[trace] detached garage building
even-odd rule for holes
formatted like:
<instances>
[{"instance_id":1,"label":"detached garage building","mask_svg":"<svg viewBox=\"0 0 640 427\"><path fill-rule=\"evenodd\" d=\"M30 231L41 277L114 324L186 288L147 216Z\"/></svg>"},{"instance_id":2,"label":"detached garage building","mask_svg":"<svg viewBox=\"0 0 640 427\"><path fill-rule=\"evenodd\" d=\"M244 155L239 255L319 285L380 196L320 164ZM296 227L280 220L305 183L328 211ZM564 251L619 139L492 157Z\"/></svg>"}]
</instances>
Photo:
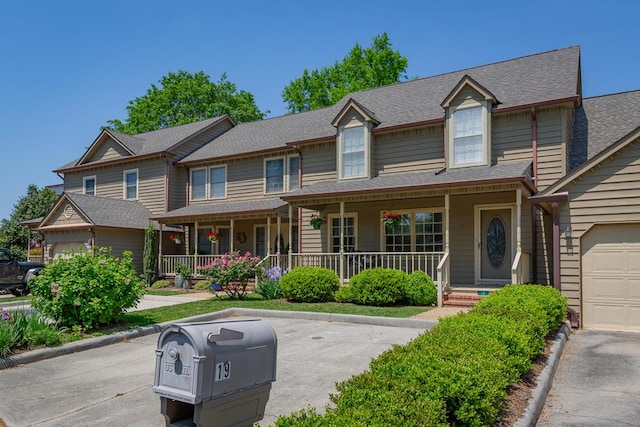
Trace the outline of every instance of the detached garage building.
<instances>
[{"instance_id":1,"label":"detached garage building","mask_svg":"<svg viewBox=\"0 0 640 427\"><path fill-rule=\"evenodd\" d=\"M531 199L553 217L554 262L554 283L559 283L561 291L568 297L570 306L580 314L581 327L586 328L640 332L640 126L640 91L585 99L577 111L573 130L574 136L570 152L571 173Z\"/></svg>"}]
</instances>

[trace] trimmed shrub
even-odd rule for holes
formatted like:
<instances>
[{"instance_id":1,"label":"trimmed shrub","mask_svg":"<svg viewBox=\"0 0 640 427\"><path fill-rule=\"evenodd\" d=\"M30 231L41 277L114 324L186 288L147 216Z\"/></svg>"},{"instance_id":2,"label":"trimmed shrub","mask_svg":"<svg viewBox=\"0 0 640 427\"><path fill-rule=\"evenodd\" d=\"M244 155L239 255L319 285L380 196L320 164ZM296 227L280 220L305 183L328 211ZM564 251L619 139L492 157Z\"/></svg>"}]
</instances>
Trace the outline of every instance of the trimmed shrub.
<instances>
[{"instance_id":1,"label":"trimmed shrub","mask_svg":"<svg viewBox=\"0 0 640 427\"><path fill-rule=\"evenodd\" d=\"M212 284L210 280L200 280L193 284L192 288L195 290L211 290L211 286Z\"/></svg>"},{"instance_id":2,"label":"trimmed shrub","mask_svg":"<svg viewBox=\"0 0 640 427\"><path fill-rule=\"evenodd\" d=\"M417 270L408 275L405 288L405 293L406 301L409 305L430 306L435 304L437 300L437 290L434 282L431 277L421 270Z\"/></svg>"},{"instance_id":3,"label":"trimmed shrub","mask_svg":"<svg viewBox=\"0 0 640 427\"><path fill-rule=\"evenodd\" d=\"M312 407L278 420L276 426L330 427L383 425L432 426L451 425L478 426L491 425L496 422L506 396L507 387L518 380L531 367L531 360L544 348L544 338L551 318L556 320L566 303L553 288L537 286L519 286L526 289L510 289L492 294L468 313L442 319L436 327L403 346L395 346L371 362L369 370L337 385L338 394L330 396L334 406L328 407L325 416L318 415Z\"/></svg>"},{"instance_id":4,"label":"trimmed shrub","mask_svg":"<svg viewBox=\"0 0 640 427\"><path fill-rule=\"evenodd\" d=\"M170 281L166 280L162 279L164 280L158 280L154 282L151 286L151 288L156 289L160 289L168 287L173 286Z\"/></svg>"},{"instance_id":5,"label":"trimmed shrub","mask_svg":"<svg viewBox=\"0 0 640 427\"><path fill-rule=\"evenodd\" d=\"M567 299L561 293L551 286L535 285L519 285L511 284L493 293L489 298L485 298L479 302L475 308L479 310L490 307L494 307L511 308L515 307L528 312L545 321L546 329L544 335L557 328L566 316L567 310Z\"/></svg>"},{"instance_id":6,"label":"trimmed shrub","mask_svg":"<svg viewBox=\"0 0 640 427\"><path fill-rule=\"evenodd\" d=\"M336 273L332 270L314 267L297 267L282 276L279 282L284 297L292 301L303 302L326 302L334 300L334 293L339 289L339 279Z\"/></svg>"},{"instance_id":7,"label":"trimmed shrub","mask_svg":"<svg viewBox=\"0 0 640 427\"><path fill-rule=\"evenodd\" d=\"M349 303L353 302L353 299L351 293L351 288L347 285L343 286L340 286L338 290L335 293L335 301L341 303Z\"/></svg>"},{"instance_id":8,"label":"trimmed shrub","mask_svg":"<svg viewBox=\"0 0 640 427\"><path fill-rule=\"evenodd\" d=\"M137 277L130 252L124 252L121 260L112 256L107 248L99 248L95 256L88 254L77 254L68 259L60 258L49 264L29 284L33 296L32 305L46 317L52 318L62 326L69 327L76 326L87 330L116 321L121 314L138 303L144 292L145 283Z\"/></svg>"},{"instance_id":9,"label":"trimmed shrub","mask_svg":"<svg viewBox=\"0 0 640 427\"><path fill-rule=\"evenodd\" d=\"M364 270L350 279L349 285L352 301L357 304L379 306L385 306L397 304L401 302L405 299L405 292L407 276L403 271L393 269L376 268Z\"/></svg>"}]
</instances>

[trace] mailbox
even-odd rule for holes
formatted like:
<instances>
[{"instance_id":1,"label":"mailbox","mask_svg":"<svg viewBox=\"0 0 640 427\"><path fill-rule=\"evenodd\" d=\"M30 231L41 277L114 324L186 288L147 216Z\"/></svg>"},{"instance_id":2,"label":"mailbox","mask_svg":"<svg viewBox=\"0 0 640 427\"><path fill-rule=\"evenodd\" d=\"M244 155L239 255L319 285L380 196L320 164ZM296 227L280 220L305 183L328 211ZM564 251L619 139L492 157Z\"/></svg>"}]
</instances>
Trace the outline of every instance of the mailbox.
<instances>
[{"instance_id":1,"label":"mailbox","mask_svg":"<svg viewBox=\"0 0 640 427\"><path fill-rule=\"evenodd\" d=\"M272 383L276 378L276 366L277 338L274 330L269 324L259 319L235 319L222 321L176 324L166 327L160 334L156 351L156 368L153 391L161 396L161 410L168 426L249 426L263 418Z\"/></svg>"}]
</instances>

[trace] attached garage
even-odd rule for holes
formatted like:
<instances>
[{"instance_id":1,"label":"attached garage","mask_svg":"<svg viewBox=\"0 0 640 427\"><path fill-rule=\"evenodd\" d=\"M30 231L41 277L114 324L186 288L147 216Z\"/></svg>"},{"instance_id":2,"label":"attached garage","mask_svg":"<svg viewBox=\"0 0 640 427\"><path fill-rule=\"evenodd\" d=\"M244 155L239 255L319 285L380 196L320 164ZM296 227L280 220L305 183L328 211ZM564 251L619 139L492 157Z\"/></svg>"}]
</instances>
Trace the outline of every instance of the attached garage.
<instances>
[{"instance_id":1,"label":"attached garage","mask_svg":"<svg viewBox=\"0 0 640 427\"><path fill-rule=\"evenodd\" d=\"M55 259L59 257L63 257L68 256L73 253L83 253L88 251L86 245L82 242L67 242L61 243L54 244L51 250L51 258Z\"/></svg>"},{"instance_id":2,"label":"attached garage","mask_svg":"<svg viewBox=\"0 0 640 427\"><path fill-rule=\"evenodd\" d=\"M620 224L594 225L581 239L582 318L582 328L640 332L640 224Z\"/></svg>"}]
</instances>

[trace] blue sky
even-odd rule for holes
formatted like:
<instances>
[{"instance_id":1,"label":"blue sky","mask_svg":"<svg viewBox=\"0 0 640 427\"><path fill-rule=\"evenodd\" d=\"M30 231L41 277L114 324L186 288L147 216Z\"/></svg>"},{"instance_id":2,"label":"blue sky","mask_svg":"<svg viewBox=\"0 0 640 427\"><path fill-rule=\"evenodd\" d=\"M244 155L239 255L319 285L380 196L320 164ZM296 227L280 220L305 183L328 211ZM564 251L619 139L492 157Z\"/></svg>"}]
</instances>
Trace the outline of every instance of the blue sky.
<instances>
[{"instance_id":1,"label":"blue sky","mask_svg":"<svg viewBox=\"0 0 640 427\"><path fill-rule=\"evenodd\" d=\"M39 187L62 182L52 170L80 156L98 135L108 119L125 119L127 101L139 96L171 70L205 71L215 82L224 71L237 87L253 93L260 109L270 111L270 117L284 114L285 106L280 96L285 85L302 74L303 68L320 68L343 58L356 42L367 47L375 35L387 31L394 48L409 59L408 75L423 77L580 44L584 97L639 89L640 0L612 0L464 1L451 2L424 0L349 2L329 0L309 2L302 0L289 1L125 0L92 1L82 0L5 0L0 5L0 149L3 167L0 171L0 219L9 217L15 204L31 182Z\"/></svg>"}]
</instances>

